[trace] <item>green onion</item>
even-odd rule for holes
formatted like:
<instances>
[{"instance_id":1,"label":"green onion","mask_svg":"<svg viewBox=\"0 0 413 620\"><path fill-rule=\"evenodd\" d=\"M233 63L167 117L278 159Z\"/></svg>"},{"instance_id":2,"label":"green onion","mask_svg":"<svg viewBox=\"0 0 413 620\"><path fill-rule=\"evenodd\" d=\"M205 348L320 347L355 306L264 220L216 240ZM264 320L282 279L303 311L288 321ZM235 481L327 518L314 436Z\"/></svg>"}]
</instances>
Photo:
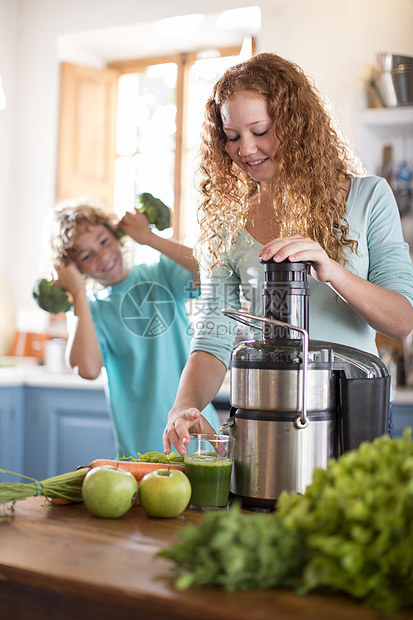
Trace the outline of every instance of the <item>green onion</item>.
<instances>
[{"instance_id":1,"label":"green onion","mask_svg":"<svg viewBox=\"0 0 413 620\"><path fill-rule=\"evenodd\" d=\"M10 482L0 483L0 504L4 504L10 502L15 502L39 495L51 498L59 498L71 501L82 501L82 482L89 468L84 468L74 472L70 472L40 481L33 478L5 470L0 469L0 473L18 476L33 482L27 483L16 483Z\"/></svg>"}]
</instances>

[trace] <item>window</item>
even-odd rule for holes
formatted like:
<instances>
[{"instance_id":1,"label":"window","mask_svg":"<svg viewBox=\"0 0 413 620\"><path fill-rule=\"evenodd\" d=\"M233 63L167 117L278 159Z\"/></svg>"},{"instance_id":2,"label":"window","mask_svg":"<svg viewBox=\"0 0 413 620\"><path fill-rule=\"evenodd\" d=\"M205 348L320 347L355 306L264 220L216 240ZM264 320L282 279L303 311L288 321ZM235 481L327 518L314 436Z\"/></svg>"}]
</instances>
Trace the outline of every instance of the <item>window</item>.
<instances>
[{"instance_id":1,"label":"window","mask_svg":"<svg viewBox=\"0 0 413 620\"><path fill-rule=\"evenodd\" d=\"M134 207L136 194L149 192L162 200L173 209L173 230L164 232L192 246L196 236L196 216L197 194L194 185L194 174L204 107L215 83L226 69L239 61L240 48L220 49L220 56L203 56L192 53L137 62L114 63L110 66L119 71L115 174L114 191L114 210L120 215Z\"/></svg>"},{"instance_id":2,"label":"window","mask_svg":"<svg viewBox=\"0 0 413 620\"><path fill-rule=\"evenodd\" d=\"M143 60L111 63L105 70L62 63L61 74L61 95L57 195L57 201L84 195L100 201L120 215L134 208L136 194L149 192L164 201L173 211L173 227L162 234L176 238L191 246L196 240L196 210L198 198L194 182L194 175L205 102L211 93L213 85L226 69L240 60L241 46L221 49L216 56L211 52L204 54L193 52ZM250 44L247 56L252 52Z\"/></svg>"}]
</instances>

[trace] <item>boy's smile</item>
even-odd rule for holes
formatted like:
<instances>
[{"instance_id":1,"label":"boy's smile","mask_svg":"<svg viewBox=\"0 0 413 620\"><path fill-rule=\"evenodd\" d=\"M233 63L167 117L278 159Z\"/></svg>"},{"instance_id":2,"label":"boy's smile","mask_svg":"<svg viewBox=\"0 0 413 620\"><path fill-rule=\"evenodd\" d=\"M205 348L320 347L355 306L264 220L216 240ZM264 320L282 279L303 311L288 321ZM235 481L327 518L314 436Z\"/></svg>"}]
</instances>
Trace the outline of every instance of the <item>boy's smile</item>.
<instances>
[{"instance_id":1,"label":"boy's smile","mask_svg":"<svg viewBox=\"0 0 413 620\"><path fill-rule=\"evenodd\" d=\"M103 286L107 286L115 284L123 280L128 274L128 270L124 263L120 243L114 234L105 226L105 225L101 224L96 226L91 226L77 232L72 253L72 257L79 270L86 275L100 282Z\"/></svg>"}]
</instances>

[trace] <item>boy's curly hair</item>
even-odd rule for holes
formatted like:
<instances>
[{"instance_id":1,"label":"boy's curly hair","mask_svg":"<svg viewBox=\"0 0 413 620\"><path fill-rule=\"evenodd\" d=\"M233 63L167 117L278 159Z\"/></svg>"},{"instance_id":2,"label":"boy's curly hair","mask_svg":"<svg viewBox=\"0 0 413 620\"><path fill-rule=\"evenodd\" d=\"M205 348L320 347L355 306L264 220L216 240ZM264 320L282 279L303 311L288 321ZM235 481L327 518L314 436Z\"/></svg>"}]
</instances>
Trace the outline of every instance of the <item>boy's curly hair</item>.
<instances>
[{"instance_id":1,"label":"boy's curly hair","mask_svg":"<svg viewBox=\"0 0 413 620\"><path fill-rule=\"evenodd\" d=\"M365 173L361 165L334 127L334 120L316 89L298 66L272 53L262 53L228 69L215 86L205 108L199 157L199 185L201 200L198 210L200 233L195 250L198 261L205 257L211 268L224 262L229 249L248 220L249 200L259 189L259 184L244 173L232 161L226 150L226 140L220 112L222 104L241 91L249 90L266 99L268 103L268 113L273 122L274 137L279 145L274 160L277 171L271 182L275 217L280 227L280 236L299 234L312 238L320 244L332 259L344 262L344 246L357 249L357 241L349 238L349 228L346 218L346 202L342 186L344 180Z\"/></svg>"},{"instance_id":2,"label":"boy's curly hair","mask_svg":"<svg viewBox=\"0 0 413 620\"><path fill-rule=\"evenodd\" d=\"M117 231L118 217L112 212L110 212L100 203L84 197L80 197L73 199L64 201L58 204L54 210L52 216L50 245L52 254L51 259L54 263L69 259L74 246L75 237L77 232L87 230L93 226L97 226L102 224L108 228L113 234L117 235Z\"/></svg>"}]
</instances>

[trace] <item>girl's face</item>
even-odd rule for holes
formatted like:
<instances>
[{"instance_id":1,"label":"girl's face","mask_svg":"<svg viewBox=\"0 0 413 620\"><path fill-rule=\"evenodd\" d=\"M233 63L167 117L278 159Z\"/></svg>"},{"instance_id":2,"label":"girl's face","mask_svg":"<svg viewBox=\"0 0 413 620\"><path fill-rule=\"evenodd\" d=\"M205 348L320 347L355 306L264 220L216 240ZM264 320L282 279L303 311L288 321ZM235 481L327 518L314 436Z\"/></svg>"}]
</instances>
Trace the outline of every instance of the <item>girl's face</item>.
<instances>
[{"instance_id":1,"label":"girl's face","mask_svg":"<svg viewBox=\"0 0 413 620\"><path fill-rule=\"evenodd\" d=\"M82 229L76 233L72 252L71 256L79 270L86 275L100 282L103 286L107 286L115 284L123 280L127 275L128 271L124 264L121 250L121 246L115 235L104 225L102 224Z\"/></svg>"},{"instance_id":2,"label":"girl's face","mask_svg":"<svg viewBox=\"0 0 413 620\"><path fill-rule=\"evenodd\" d=\"M265 99L253 91L241 91L229 100L223 103L220 110L224 132L227 138L226 149L231 158L241 169L258 182L271 180L276 172L276 167L273 160L278 146L273 136L273 124L268 112L267 103Z\"/></svg>"}]
</instances>

